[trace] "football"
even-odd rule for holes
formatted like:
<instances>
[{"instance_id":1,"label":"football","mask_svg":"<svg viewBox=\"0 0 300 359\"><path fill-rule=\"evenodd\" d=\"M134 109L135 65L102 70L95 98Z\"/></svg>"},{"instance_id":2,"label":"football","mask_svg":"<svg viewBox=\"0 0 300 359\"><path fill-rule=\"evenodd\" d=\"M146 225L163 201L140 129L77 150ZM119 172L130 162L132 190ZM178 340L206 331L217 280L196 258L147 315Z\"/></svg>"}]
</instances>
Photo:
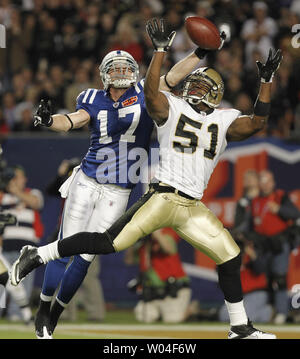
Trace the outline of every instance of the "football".
<instances>
[{"instance_id":1,"label":"football","mask_svg":"<svg viewBox=\"0 0 300 359\"><path fill-rule=\"evenodd\" d=\"M190 16L185 19L185 27L188 34L191 40L198 46L203 49L210 50L217 50L221 44L220 34L218 29L212 22L205 18L194 16Z\"/></svg>"}]
</instances>

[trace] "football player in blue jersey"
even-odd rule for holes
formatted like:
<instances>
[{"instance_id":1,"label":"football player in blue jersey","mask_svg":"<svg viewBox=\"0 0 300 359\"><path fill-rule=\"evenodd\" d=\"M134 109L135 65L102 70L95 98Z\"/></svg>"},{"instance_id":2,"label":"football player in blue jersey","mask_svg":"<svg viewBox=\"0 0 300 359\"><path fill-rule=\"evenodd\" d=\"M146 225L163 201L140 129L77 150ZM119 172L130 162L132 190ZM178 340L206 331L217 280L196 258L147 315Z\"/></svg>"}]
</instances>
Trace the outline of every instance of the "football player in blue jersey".
<instances>
[{"instance_id":1,"label":"football player in blue jersey","mask_svg":"<svg viewBox=\"0 0 300 359\"><path fill-rule=\"evenodd\" d=\"M104 232L125 212L130 192L135 184L128 174L131 165L135 163L128 154L136 149L140 149L147 153L153 126L153 122L147 113L144 99L143 80L139 81L139 68L137 63L131 55L125 51L117 50L109 53L104 57L99 68L104 90L88 89L79 94L75 113L51 115L50 104L42 99L35 116L35 125L42 125L59 132L66 132L88 124L91 133L90 142L90 147L80 166L74 169L73 173L60 189L62 197L66 199L58 239L65 238L82 231L95 232ZM51 261L46 267L38 312L35 321L36 334L38 338L51 338L59 317L76 292L86 275L88 268L95 256L84 254L76 256L66 270L68 259ZM169 72L160 78L160 89L169 91L194 69L201 59L206 55L207 51L198 49L173 66ZM55 292L61 282L60 289L52 306L51 302Z\"/></svg>"}]
</instances>

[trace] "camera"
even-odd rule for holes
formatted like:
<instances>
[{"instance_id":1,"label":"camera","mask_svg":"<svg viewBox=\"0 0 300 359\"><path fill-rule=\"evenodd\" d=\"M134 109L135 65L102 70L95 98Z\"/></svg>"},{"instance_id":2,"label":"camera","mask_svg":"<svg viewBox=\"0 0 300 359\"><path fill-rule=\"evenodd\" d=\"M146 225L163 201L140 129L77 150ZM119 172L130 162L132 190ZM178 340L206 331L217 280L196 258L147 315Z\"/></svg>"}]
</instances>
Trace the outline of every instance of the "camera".
<instances>
[{"instance_id":1,"label":"camera","mask_svg":"<svg viewBox=\"0 0 300 359\"><path fill-rule=\"evenodd\" d=\"M16 225L17 223L17 219L14 215L6 213L0 213L0 235L2 235L4 230L7 225Z\"/></svg>"},{"instance_id":2,"label":"camera","mask_svg":"<svg viewBox=\"0 0 300 359\"><path fill-rule=\"evenodd\" d=\"M7 164L3 157L3 151L1 145L0 146L0 191L5 191L9 183L15 176L15 168L11 166L7 166Z\"/></svg>"}]
</instances>

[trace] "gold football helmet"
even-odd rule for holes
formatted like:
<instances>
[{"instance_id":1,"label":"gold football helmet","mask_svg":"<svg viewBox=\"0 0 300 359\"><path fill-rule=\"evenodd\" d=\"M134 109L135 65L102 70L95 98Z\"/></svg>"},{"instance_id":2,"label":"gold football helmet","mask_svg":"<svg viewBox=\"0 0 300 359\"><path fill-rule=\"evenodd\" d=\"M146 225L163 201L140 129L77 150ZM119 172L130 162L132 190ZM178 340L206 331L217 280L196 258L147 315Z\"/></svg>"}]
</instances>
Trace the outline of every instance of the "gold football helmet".
<instances>
[{"instance_id":1,"label":"gold football helmet","mask_svg":"<svg viewBox=\"0 0 300 359\"><path fill-rule=\"evenodd\" d=\"M182 97L188 102L192 105L197 105L202 102L211 108L215 108L218 107L222 99L224 91L224 84L222 79L219 73L213 69L207 67L199 68L186 77L183 84L183 88Z\"/></svg>"}]
</instances>

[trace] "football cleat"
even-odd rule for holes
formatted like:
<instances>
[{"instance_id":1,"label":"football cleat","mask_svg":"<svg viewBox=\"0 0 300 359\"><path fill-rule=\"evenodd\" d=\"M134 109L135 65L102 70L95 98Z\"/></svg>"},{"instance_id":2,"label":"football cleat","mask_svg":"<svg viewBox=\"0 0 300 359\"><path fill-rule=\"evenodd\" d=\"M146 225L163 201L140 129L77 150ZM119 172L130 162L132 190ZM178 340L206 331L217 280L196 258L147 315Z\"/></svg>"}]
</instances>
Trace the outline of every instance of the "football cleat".
<instances>
[{"instance_id":1,"label":"football cleat","mask_svg":"<svg viewBox=\"0 0 300 359\"><path fill-rule=\"evenodd\" d=\"M231 328L228 334L228 339L276 339L276 335L258 330L258 329L254 328L250 320L248 320L248 323L243 325L233 326Z\"/></svg>"},{"instance_id":2,"label":"football cleat","mask_svg":"<svg viewBox=\"0 0 300 359\"><path fill-rule=\"evenodd\" d=\"M11 270L10 276L11 284L15 286L16 286L20 283L22 279L34 269L38 267L43 264L43 262L41 258L38 254L37 249L36 247L30 246L28 245L23 247L20 252L20 256L18 258L13 264Z\"/></svg>"},{"instance_id":3,"label":"football cleat","mask_svg":"<svg viewBox=\"0 0 300 359\"><path fill-rule=\"evenodd\" d=\"M36 314L35 323L35 331L37 339L53 339L52 334L53 331L52 331L50 323L50 313L47 315L46 313L42 313L39 309Z\"/></svg>"},{"instance_id":4,"label":"football cleat","mask_svg":"<svg viewBox=\"0 0 300 359\"><path fill-rule=\"evenodd\" d=\"M49 332L46 326L43 326L40 331L36 331L36 335L37 339L53 339L52 334L53 333Z\"/></svg>"}]
</instances>

